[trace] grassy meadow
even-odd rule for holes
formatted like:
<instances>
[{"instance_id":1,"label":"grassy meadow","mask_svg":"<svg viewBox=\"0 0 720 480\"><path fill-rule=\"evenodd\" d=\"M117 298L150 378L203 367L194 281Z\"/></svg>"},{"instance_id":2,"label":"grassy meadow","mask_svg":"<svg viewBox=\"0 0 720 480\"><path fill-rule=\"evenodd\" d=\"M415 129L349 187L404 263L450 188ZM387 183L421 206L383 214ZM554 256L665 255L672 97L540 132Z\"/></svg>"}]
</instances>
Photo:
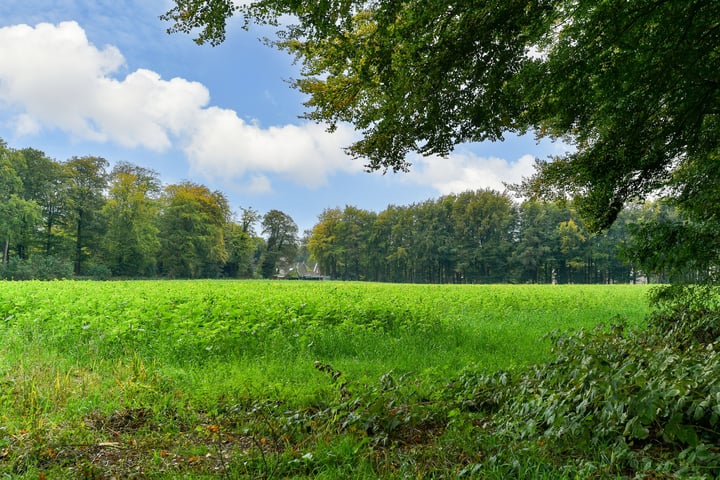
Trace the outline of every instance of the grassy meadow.
<instances>
[{"instance_id":1,"label":"grassy meadow","mask_svg":"<svg viewBox=\"0 0 720 480\"><path fill-rule=\"evenodd\" d=\"M600 324L622 323L642 329L648 311L646 286L412 285L325 282L253 281L158 281L90 282L0 282L0 478L349 478L403 478L472 476L501 478L501 466L473 472L467 466L478 465L477 417L461 409L456 390L449 388L470 371L479 374L517 370L552 359L550 333L593 329ZM557 471L535 475L553 479Z\"/></svg>"}]
</instances>

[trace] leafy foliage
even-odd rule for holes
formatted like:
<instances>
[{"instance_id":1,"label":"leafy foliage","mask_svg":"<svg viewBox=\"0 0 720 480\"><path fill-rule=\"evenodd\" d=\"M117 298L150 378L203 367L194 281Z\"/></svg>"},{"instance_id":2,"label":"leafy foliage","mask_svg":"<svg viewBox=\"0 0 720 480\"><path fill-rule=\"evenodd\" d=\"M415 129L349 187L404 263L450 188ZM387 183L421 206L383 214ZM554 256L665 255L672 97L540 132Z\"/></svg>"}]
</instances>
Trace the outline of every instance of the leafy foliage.
<instances>
[{"instance_id":1,"label":"leafy foliage","mask_svg":"<svg viewBox=\"0 0 720 480\"><path fill-rule=\"evenodd\" d=\"M563 457L579 457L591 462L598 461L591 452L600 452L613 458L613 474L622 475L631 472L650 474L654 472L682 475L717 475L720 471L720 451L717 447L720 415L720 384L717 379L720 362L716 344L696 345L682 352L673 349L662 337L633 333L622 335L622 327L559 337L556 343L556 360L516 376L500 372L491 376L466 374L456 382L463 407L492 413L492 420L498 433L509 438L518 438L533 441ZM674 455L679 455L677 464L672 460Z\"/></svg>"},{"instance_id":2,"label":"leafy foliage","mask_svg":"<svg viewBox=\"0 0 720 480\"><path fill-rule=\"evenodd\" d=\"M297 235L298 227L290 216L278 210L271 210L263 216L262 223L263 233L267 235L267 243L261 267L262 274L264 278L270 278L276 274L279 267L292 264L298 247Z\"/></svg>"},{"instance_id":3,"label":"leafy foliage","mask_svg":"<svg viewBox=\"0 0 720 480\"><path fill-rule=\"evenodd\" d=\"M105 202L103 194L107 186L107 173L108 161L102 158L90 156L86 157L74 157L63 165L67 171L68 185L68 227L74 234L75 243L74 248L74 271L76 275L84 274L83 267L88 257L99 250L104 227L101 217L101 210Z\"/></svg>"},{"instance_id":4,"label":"leafy foliage","mask_svg":"<svg viewBox=\"0 0 720 480\"><path fill-rule=\"evenodd\" d=\"M159 274L194 277L253 277L266 241L255 233L254 226L261 218L253 209L245 209L240 223L234 219L223 193L210 191L202 185L188 184L162 186L156 172L125 162L118 162L108 175L108 161L94 157L74 157L65 162L59 162L32 148L17 150L10 148L0 139L0 227L1 263L4 277L16 279L67 277L63 269L45 268L57 260L59 265L71 260L75 276L108 279L112 277L151 277ZM184 195L184 201L172 202L176 192L184 190L195 194ZM162 260L169 267L161 273L159 267ZM197 229L182 236L182 229Z\"/></svg>"},{"instance_id":5,"label":"leafy foliage","mask_svg":"<svg viewBox=\"0 0 720 480\"><path fill-rule=\"evenodd\" d=\"M16 259L12 259L0 269L0 278L7 280L43 280L66 279L72 278L74 273L72 263L64 259L51 256L35 256L28 260Z\"/></svg>"},{"instance_id":6,"label":"leafy foliage","mask_svg":"<svg viewBox=\"0 0 720 480\"><path fill-rule=\"evenodd\" d=\"M0 242L2 250L0 261L5 265L9 259L9 248L11 239L27 248L26 243L21 239L28 230L32 231L39 221L39 208L37 204L30 200L25 199L23 195L23 183L20 174L23 164L23 157L5 147L4 142L0 141ZM21 247L21 256L26 258L27 252Z\"/></svg>"},{"instance_id":7,"label":"leafy foliage","mask_svg":"<svg viewBox=\"0 0 720 480\"><path fill-rule=\"evenodd\" d=\"M76 275L96 278L169 276L176 278L222 277L229 278L273 277L281 272L297 278L302 267L317 264L322 274L341 279L428 283L520 282L525 283L623 283L635 280L639 268L658 272L651 281L677 277L672 260L656 254L661 237L649 241L642 226L635 237L647 248L635 248L629 264L620 254L619 245L630 244L628 224L639 219L644 222L680 218L675 206L651 203L626 209L615 227L605 235L591 236L571 204L554 204L531 201L518 204L509 195L489 190L469 191L406 206L389 206L379 214L351 206L323 211L312 232L306 232L298 249L297 227L288 215L275 209L261 215L251 208L241 209L240 219L232 213L223 193L192 182L162 186L156 172L120 161L108 175L106 161L92 157L74 158L61 164L32 149L14 150L3 146L3 180L7 199L0 207L0 229L6 229L3 257L39 263L41 255L74 261ZM712 252L701 258L690 247L681 259L695 258L691 272L712 273ZM568 225L576 225L575 234L568 236ZM254 229L260 223L262 238Z\"/></svg>"},{"instance_id":8,"label":"leafy foliage","mask_svg":"<svg viewBox=\"0 0 720 480\"><path fill-rule=\"evenodd\" d=\"M210 191L207 187L189 182L166 186L159 231L160 239L160 256L162 272L170 277L183 277L196 278L206 276L218 276L220 269L228 257L223 234L225 225L229 219L230 211L226 197L220 191Z\"/></svg>"},{"instance_id":9,"label":"leafy foliage","mask_svg":"<svg viewBox=\"0 0 720 480\"><path fill-rule=\"evenodd\" d=\"M126 163L120 163L113 168L107 201L102 210L107 222L107 232L104 239L104 256L114 274L121 276L142 276L156 273L157 254L160 248L159 230L155 220L159 214L160 206L158 200L160 189L160 182L156 172Z\"/></svg>"},{"instance_id":10,"label":"leafy foliage","mask_svg":"<svg viewBox=\"0 0 720 480\"><path fill-rule=\"evenodd\" d=\"M627 224L643 219L657 219L650 204L629 209L621 215L619 222L604 235L590 235L572 206L529 201L518 204L507 195L489 190L479 190L450 195L407 206L390 206L378 214L350 206L325 210L319 217L307 245L321 271L335 279L430 283L622 283L634 281L637 267L622 257L622 244L632 242Z\"/></svg>"},{"instance_id":11,"label":"leafy foliage","mask_svg":"<svg viewBox=\"0 0 720 480\"><path fill-rule=\"evenodd\" d=\"M335 1L306 3L287 0L259 0L230 9L227 1L181 0L163 17L175 23L170 30L188 32L199 27L198 41L222 42L228 17L237 13L247 21L277 24L281 18L293 23L282 28L274 44L297 56L304 68L295 86L309 95L307 117L334 125L348 121L363 132L363 138L348 148L351 153L368 160L368 168L408 169L408 153L447 154L457 143L502 138L504 132L533 130L537 135L563 139L576 149L558 158L538 161L538 173L524 184L524 192L549 197L572 195L592 232L606 228L615 220L625 202L677 181L675 173L692 171L695 165L706 173L718 152L718 74L720 6L713 0L672 1L642 0L631 2L620 0L540 0L528 2L388 1ZM704 178L696 173L678 185L692 186ZM699 199L690 187L683 190Z\"/></svg>"},{"instance_id":12,"label":"leafy foliage","mask_svg":"<svg viewBox=\"0 0 720 480\"><path fill-rule=\"evenodd\" d=\"M682 349L697 345L712 345L720 340L720 304L717 287L705 284L695 285L671 285L655 289L652 296L652 300L657 306L651 317L652 323L660 335L670 338L674 345Z\"/></svg>"}]
</instances>

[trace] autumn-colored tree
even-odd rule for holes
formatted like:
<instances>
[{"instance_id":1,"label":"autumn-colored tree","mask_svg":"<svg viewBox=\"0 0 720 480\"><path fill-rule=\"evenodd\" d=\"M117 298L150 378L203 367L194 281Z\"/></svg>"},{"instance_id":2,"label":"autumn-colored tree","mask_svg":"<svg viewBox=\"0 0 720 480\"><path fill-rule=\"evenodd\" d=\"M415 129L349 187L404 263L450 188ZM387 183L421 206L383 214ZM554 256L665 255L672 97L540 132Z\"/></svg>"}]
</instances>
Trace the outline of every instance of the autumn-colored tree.
<instances>
[{"instance_id":1,"label":"autumn-colored tree","mask_svg":"<svg viewBox=\"0 0 720 480\"><path fill-rule=\"evenodd\" d=\"M226 197L220 191L211 191L207 187L191 182L184 182L167 186L164 191L161 215L159 219L160 252L159 257L161 272L170 277L194 278L219 276L223 266L229 258L224 236L226 225L230 219L230 211Z\"/></svg>"},{"instance_id":2,"label":"autumn-colored tree","mask_svg":"<svg viewBox=\"0 0 720 480\"><path fill-rule=\"evenodd\" d=\"M158 174L151 170L127 163L119 163L113 168L106 203L102 210L107 222L107 232L104 239L104 250L107 264L115 275L126 276L142 276L153 275L156 271L157 255L160 249L159 232L156 219L160 209L158 199L161 189Z\"/></svg>"},{"instance_id":3,"label":"autumn-colored tree","mask_svg":"<svg viewBox=\"0 0 720 480\"><path fill-rule=\"evenodd\" d=\"M308 248L313 258L317 261L322 272L334 278L338 278L338 262L342 255L342 246L338 241L337 236L337 232L342 216L342 211L338 208L326 209L319 215L318 220L312 230L312 234L308 241Z\"/></svg>"}]
</instances>

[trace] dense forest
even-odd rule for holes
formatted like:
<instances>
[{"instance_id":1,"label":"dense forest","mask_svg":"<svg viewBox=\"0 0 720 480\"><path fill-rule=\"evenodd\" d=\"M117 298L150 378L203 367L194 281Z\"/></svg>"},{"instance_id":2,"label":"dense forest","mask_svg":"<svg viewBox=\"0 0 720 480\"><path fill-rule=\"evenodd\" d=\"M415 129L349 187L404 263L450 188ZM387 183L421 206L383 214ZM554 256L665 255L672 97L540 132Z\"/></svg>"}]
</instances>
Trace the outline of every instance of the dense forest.
<instances>
[{"instance_id":1,"label":"dense forest","mask_svg":"<svg viewBox=\"0 0 720 480\"><path fill-rule=\"evenodd\" d=\"M10 279L87 277L240 278L270 278L282 274L294 277L308 265L312 270L335 279L428 283L624 283L645 280L621 252L632 236L629 225L670 213L653 202L625 209L616 223L603 235L590 235L571 204L531 202L518 203L508 194L487 190L471 191L407 206L389 206L379 214L349 206L324 210L313 229L300 238L293 218L276 209L262 215L251 207L234 214L224 194L193 182L163 185L157 172L122 161L111 168L107 160L97 157L74 157L61 163L32 148L17 150L0 145L0 238L2 242L1 277Z\"/></svg>"},{"instance_id":2,"label":"dense forest","mask_svg":"<svg viewBox=\"0 0 720 480\"><path fill-rule=\"evenodd\" d=\"M398 282L434 283L628 283L649 280L639 273L625 247L633 238L632 225L671 213L667 208L652 203L626 208L612 227L603 234L590 234L570 204L529 201L518 204L510 195L490 190L467 191L404 207L390 206L378 214L350 206L324 210L308 241L308 249L323 271L334 278Z\"/></svg>"},{"instance_id":3,"label":"dense forest","mask_svg":"<svg viewBox=\"0 0 720 480\"><path fill-rule=\"evenodd\" d=\"M0 273L3 277L16 279L85 277L108 278L112 276L128 278L143 277L189 278L252 277L257 271L273 272L281 258L295 258L297 226L288 216L278 211L271 211L263 216L251 208L242 209L240 215L234 215L224 194L193 182L163 185L157 172L129 163L118 163L110 170L107 160L97 157L75 157L60 163L33 149L14 150L0 143L0 238L2 242L2 261ZM260 225L262 237L254 230ZM293 238L292 242L282 241L286 237Z\"/></svg>"}]
</instances>

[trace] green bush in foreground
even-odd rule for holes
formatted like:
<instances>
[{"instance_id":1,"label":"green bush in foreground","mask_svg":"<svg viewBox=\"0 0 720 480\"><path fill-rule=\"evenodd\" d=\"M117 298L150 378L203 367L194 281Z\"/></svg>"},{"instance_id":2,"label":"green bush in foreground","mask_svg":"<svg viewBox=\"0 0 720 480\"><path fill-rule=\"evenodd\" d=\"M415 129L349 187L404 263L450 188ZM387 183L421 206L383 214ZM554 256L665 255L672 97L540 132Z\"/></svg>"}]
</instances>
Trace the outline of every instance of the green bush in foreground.
<instances>
[{"instance_id":1,"label":"green bush in foreground","mask_svg":"<svg viewBox=\"0 0 720 480\"><path fill-rule=\"evenodd\" d=\"M696 345L681 353L673 349L659 337L649 337L635 333L622 334L621 329L606 331L601 330L559 338L557 342L557 358L548 364L534 367L516 376L498 374L487 376L465 375L455 382L461 404L466 408L480 411L490 416L494 425L493 432L508 444L518 443L548 451L558 464L571 471L579 469L587 474L648 475L706 476L712 478L720 474L720 358L717 344Z\"/></svg>"},{"instance_id":2,"label":"green bush in foreground","mask_svg":"<svg viewBox=\"0 0 720 480\"><path fill-rule=\"evenodd\" d=\"M621 326L557 337L554 361L512 376L508 374L474 375L466 373L450 385L457 390L457 398L462 408L479 411L489 416L495 440L504 445L522 445L521 449L545 451L567 473L597 476L615 475L625 477L715 478L720 476L720 327L716 292L710 288L690 287L657 289L653 295L660 308L652 317L651 332L626 331ZM498 453L507 460L507 449ZM518 453L510 448L512 457Z\"/></svg>"}]
</instances>

